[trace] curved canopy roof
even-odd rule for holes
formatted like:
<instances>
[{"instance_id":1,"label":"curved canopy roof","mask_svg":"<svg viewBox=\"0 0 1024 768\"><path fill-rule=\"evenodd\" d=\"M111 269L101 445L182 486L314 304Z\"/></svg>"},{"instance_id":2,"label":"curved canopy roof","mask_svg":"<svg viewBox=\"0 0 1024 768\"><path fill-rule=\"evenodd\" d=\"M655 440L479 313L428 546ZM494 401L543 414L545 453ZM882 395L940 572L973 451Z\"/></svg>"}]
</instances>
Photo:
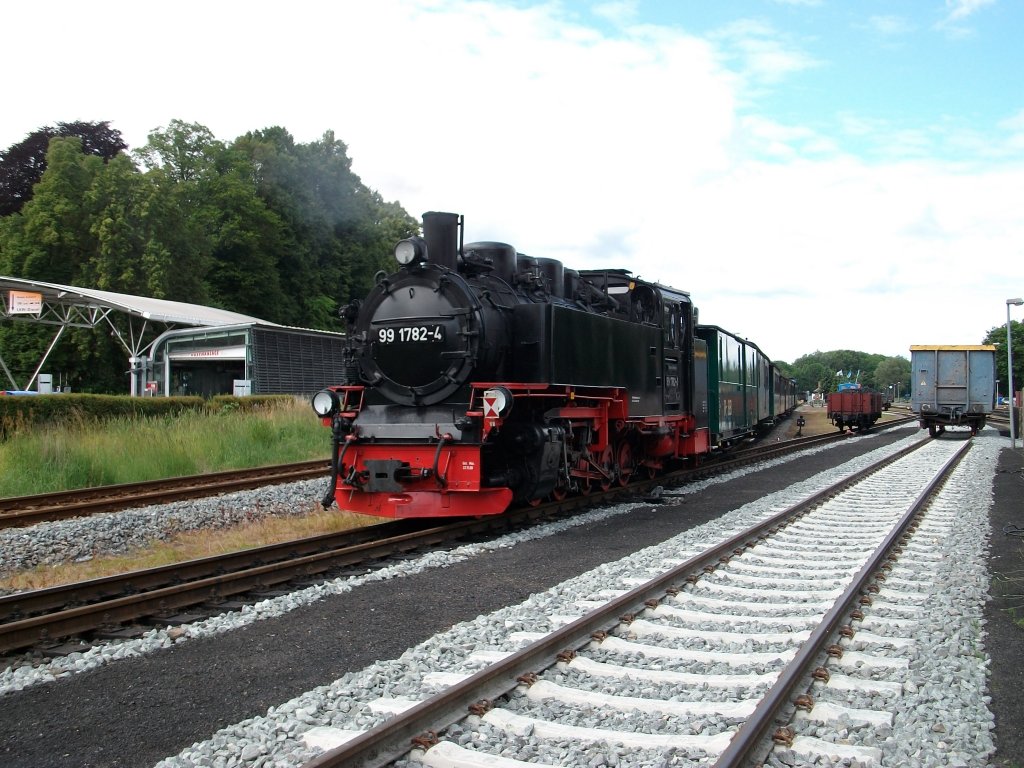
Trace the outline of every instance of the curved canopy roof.
<instances>
[{"instance_id":1,"label":"curved canopy roof","mask_svg":"<svg viewBox=\"0 0 1024 768\"><path fill-rule=\"evenodd\" d=\"M277 324L259 318L221 309L183 302L158 299L10 277L0 276L0 289L3 299L0 303L0 320L15 320L60 326L29 381L23 386L19 386L8 369L0 349L0 368L16 390L29 390L66 327L92 328L106 323L133 359L145 354L161 332L181 326L207 327L235 325L257 325L281 327ZM109 317L114 313L120 313L127 317L127 323L114 324ZM134 377L131 394L136 394Z\"/></svg>"},{"instance_id":2,"label":"curved canopy roof","mask_svg":"<svg viewBox=\"0 0 1024 768\"><path fill-rule=\"evenodd\" d=\"M91 326L97 324L90 320L96 310L111 310L125 312L137 317L154 322L196 326L210 326L248 323L272 326L277 324L251 316L196 304L137 296L106 291L0 276L0 288L7 298L11 290L42 294L42 311L34 319L21 315L17 319L33 319L39 322ZM0 316L14 319L9 301L5 300L0 311ZM78 322L66 322L79 314Z\"/></svg>"}]
</instances>

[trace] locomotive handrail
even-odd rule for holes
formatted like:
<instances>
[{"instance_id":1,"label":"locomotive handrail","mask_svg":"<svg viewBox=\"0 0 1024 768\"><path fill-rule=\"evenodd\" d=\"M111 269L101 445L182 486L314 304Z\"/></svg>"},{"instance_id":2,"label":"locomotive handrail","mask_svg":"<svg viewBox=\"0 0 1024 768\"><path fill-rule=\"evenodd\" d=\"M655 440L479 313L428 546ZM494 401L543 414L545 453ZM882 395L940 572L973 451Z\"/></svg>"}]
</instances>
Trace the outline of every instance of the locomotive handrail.
<instances>
[{"instance_id":1,"label":"locomotive handrail","mask_svg":"<svg viewBox=\"0 0 1024 768\"><path fill-rule=\"evenodd\" d=\"M441 474L439 470L439 463L441 451L444 445L454 439L450 433L445 433L439 437L438 443L433 462L433 474L438 485L443 488L447 488L447 480L446 476Z\"/></svg>"},{"instance_id":2,"label":"locomotive handrail","mask_svg":"<svg viewBox=\"0 0 1024 768\"><path fill-rule=\"evenodd\" d=\"M342 441L336 440L333 441L333 446L329 484L328 490L321 503L325 510L329 508L334 502L334 496L336 488L338 474L343 464L345 454L350 444L354 443L358 439L356 435L352 434L345 435L344 444L339 454L338 448Z\"/></svg>"}]
</instances>

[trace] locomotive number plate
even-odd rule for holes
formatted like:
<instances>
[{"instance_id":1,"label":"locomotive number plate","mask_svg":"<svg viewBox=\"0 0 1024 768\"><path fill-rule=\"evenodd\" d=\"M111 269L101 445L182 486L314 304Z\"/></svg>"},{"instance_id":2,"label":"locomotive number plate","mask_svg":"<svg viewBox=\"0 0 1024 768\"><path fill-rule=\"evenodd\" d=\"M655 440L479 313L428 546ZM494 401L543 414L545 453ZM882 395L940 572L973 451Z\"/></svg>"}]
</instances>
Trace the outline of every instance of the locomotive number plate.
<instances>
[{"instance_id":1,"label":"locomotive number plate","mask_svg":"<svg viewBox=\"0 0 1024 768\"><path fill-rule=\"evenodd\" d=\"M443 342L445 338L444 331L444 326L437 324L409 326L394 328L380 328L377 332L377 342L385 344L396 343L421 343Z\"/></svg>"}]
</instances>

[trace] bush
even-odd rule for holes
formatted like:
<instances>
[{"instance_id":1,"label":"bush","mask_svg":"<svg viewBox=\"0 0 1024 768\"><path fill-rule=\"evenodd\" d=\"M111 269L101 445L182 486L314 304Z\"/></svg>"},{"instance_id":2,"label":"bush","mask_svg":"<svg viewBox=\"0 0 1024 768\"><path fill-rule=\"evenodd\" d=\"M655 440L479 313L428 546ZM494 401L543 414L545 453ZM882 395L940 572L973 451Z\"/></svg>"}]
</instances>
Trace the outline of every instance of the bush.
<instances>
[{"instance_id":1,"label":"bush","mask_svg":"<svg viewBox=\"0 0 1024 768\"><path fill-rule=\"evenodd\" d=\"M293 398L289 395L252 396L248 397L217 396L209 400L196 396L164 397L138 397L107 395L75 394L64 394L13 396L0 396L0 439L6 439L22 430L36 428L42 425L53 426L73 426L91 422L100 422L123 418L144 418L174 416L187 412L258 411L291 402Z\"/></svg>"}]
</instances>

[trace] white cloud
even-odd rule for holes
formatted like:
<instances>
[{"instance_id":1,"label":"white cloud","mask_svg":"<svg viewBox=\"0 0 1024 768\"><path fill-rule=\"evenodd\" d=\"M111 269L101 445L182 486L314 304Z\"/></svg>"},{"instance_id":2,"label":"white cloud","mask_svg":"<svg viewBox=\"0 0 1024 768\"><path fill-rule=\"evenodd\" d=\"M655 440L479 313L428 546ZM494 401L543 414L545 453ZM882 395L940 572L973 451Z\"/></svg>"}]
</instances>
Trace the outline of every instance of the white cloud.
<instances>
[{"instance_id":1,"label":"white cloud","mask_svg":"<svg viewBox=\"0 0 1024 768\"><path fill-rule=\"evenodd\" d=\"M349 146L354 168L366 184L417 216L428 209L465 213L468 239L504 240L533 255L560 258L571 268L621 267L691 292L704 320L750 336L771 356L791 360L810 351L843 348L906 356L909 344L974 342L1005 319L1004 297L1022 293L1024 168L1020 165L1024 112L1001 124L1000 142L965 129L956 120L922 127L844 115L842 136L760 112L756 88L786 84L794 74L822 64L764 24L736 23L705 40L665 26L635 25L606 33L566 15L557 4L520 7L504 3L401 0L323 4L296 0L286 14L268 0L241 5L180 0L171 17L153 5L130 5L132 30L120 32L88 16L72 28L54 27L46 59L25 48L35 79L9 82L6 102L18 105L17 122L7 117L0 146L8 146L38 126L63 120L111 120L133 147L144 143L146 131L175 118L204 123L221 139L279 124L304 143L331 129ZM95 71L118 72L116 88L85 88L71 70L85 55ZM931 160L934 147L956 141L973 164L956 167ZM851 156L849 136L858 136L875 151L873 160ZM602 10L628 22L633 3L615 3ZM32 14L17 4L8 12L27 24ZM989 156L1003 158L999 165L983 166Z\"/></svg>"},{"instance_id":2,"label":"white cloud","mask_svg":"<svg viewBox=\"0 0 1024 768\"><path fill-rule=\"evenodd\" d=\"M974 30L963 24L966 20L982 9L995 3L995 0L946 0L947 14L936 24L936 28L944 32L953 39L969 37L974 36Z\"/></svg>"},{"instance_id":3,"label":"white cloud","mask_svg":"<svg viewBox=\"0 0 1024 768\"><path fill-rule=\"evenodd\" d=\"M751 83L776 84L795 73L821 65L821 63L794 44L786 40L770 24L754 19L744 19L727 25L714 33L710 38L719 45L725 60L734 64Z\"/></svg>"},{"instance_id":4,"label":"white cloud","mask_svg":"<svg viewBox=\"0 0 1024 768\"><path fill-rule=\"evenodd\" d=\"M947 18L948 21L958 21L968 17L985 7L994 4L996 0L946 0L946 7L949 11Z\"/></svg>"},{"instance_id":5,"label":"white cloud","mask_svg":"<svg viewBox=\"0 0 1024 768\"><path fill-rule=\"evenodd\" d=\"M901 36L913 30L913 25L904 17L892 15L873 15L868 18L868 27L879 34L889 37Z\"/></svg>"}]
</instances>

